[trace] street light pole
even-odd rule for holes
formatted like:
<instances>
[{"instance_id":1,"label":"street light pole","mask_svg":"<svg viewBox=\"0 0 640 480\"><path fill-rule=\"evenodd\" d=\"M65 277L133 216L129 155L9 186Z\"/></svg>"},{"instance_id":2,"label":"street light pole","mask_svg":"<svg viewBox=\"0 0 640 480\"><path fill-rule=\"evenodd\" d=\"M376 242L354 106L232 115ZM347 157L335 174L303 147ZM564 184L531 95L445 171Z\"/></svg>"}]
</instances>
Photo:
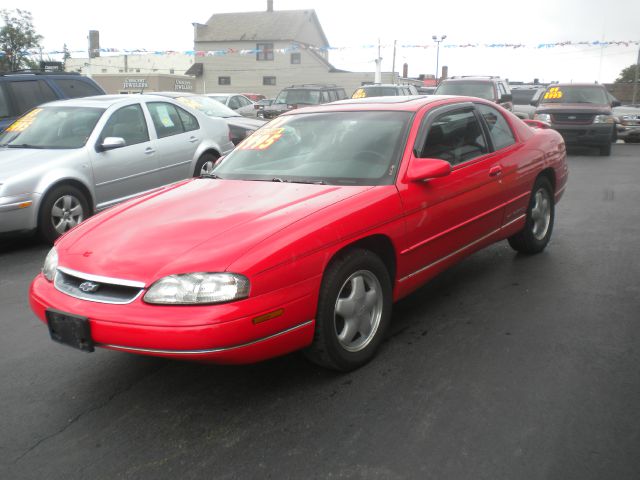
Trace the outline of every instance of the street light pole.
<instances>
[{"instance_id":1,"label":"street light pole","mask_svg":"<svg viewBox=\"0 0 640 480\"><path fill-rule=\"evenodd\" d=\"M445 38L446 40L446 35L442 35L439 39L436 35L433 35L432 38L437 44L437 49L436 68L435 77L436 81L436 85L438 85L439 71L439 52L440 44Z\"/></svg>"}]
</instances>

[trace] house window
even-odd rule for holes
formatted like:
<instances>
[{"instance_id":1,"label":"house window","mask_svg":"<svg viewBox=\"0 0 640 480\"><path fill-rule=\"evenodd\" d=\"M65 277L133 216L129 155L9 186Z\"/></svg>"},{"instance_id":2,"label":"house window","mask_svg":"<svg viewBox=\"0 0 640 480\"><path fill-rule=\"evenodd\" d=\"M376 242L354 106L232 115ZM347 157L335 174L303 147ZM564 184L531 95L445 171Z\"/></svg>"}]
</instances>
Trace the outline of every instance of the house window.
<instances>
[{"instance_id":1,"label":"house window","mask_svg":"<svg viewBox=\"0 0 640 480\"><path fill-rule=\"evenodd\" d=\"M174 69L170 69L170 74L174 74L175 72L175 70Z\"/></svg>"},{"instance_id":2,"label":"house window","mask_svg":"<svg viewBox=\"0 0 640 480\"><path fill-rule=\"evenodd\" d=\"M292 64L300 64L301 62L301 53L299 52L294 52L296 53L291 53L290 62Z\"/></svg>"},{"instance_id":3,"label":"house window","mask_svg":"<svg viewBox=\"0 0 640 480\"><path fill-rule=\"evenodd\" d=\"M274 61L273 43L258 43L256 47L257 51L256 58L257 61Z\"/></svg>"},{"instance_id":4,"label":"house window","mask_svg":"<svg viewBox=\"0 0 640 480\"><path fill-rule=\"evenodd\" d=\"M263 85L275 86L276 84L276 77L274 76L264 76L263 79Z\"/></svg>"},{"instance_id":5,"label":"house window","mask_svg":"<svg viewBox=\"0 0 640 480\"><path fill-rule=\"evenodd\" d=\"M102 73L107 73L107 69L104 68L102 69L101 70Z\"/></svg>"},{"instance_id":6,"label":"house window","mask_svg":"<svg viewBox=\"0 0 640 480\"><path fill-rule=\"evenodd\" d=\"M221 85L231 85L231 80L229 76L221 76L219 77L218 78L218 84Z\"/></svg>"}]
</instances>

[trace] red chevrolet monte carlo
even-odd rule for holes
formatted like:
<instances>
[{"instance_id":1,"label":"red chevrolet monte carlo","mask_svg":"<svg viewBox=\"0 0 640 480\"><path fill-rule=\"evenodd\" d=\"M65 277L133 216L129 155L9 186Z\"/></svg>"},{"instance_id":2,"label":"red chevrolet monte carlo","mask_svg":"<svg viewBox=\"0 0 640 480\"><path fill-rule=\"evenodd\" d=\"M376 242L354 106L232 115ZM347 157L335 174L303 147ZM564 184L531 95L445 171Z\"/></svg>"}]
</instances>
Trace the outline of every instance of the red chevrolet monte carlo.
<instances>
[{"instance_id":1,"label":"red chevrolet monte carlo","mask_svg":"<svg viewBox=\"0 0 640 480\"><path fill-rule=\"evenodd\" d=\"M148 355L223 363L250 363L302 349L313 362L345 372L365 364L376 352L390 323L393 304L457 261L486 246L506 238L516 251L531 254L541 252L550 240L554 219L554 206L563 193L568 175L564 142L557 132L531 120L531 127L497 105L477 98L433 96L429 97L374 97L297 110L278 117L243 142L207 176L174 184L96 215L62 237L47 256L42 273L34 279L30 292L31 308L47 324L53 340L90 352L97 347Z\"/></svg>"}]
</instances>

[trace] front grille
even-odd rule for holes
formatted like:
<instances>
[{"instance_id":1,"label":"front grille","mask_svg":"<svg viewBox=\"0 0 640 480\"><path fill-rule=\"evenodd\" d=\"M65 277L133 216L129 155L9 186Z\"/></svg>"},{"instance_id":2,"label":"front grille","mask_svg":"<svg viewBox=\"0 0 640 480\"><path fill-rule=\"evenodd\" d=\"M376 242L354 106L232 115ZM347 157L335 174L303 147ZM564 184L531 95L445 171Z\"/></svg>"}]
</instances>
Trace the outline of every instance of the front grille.
<instances>
[{"instance_id":1,"label":"front grille","mask_svg":"<svg viewBox=\"0 0 640 480\"><path fill-rule=\"evenodd\" d=\"M130 303L134 300L142 293L144 285L143 283L89 275L62 268L58 268L55 276L54 283L56 289L72 297L94 302L116 304L125 304Z\"/></svg>"},{"instance_id":2,"label":"front grille","mask_svg":"<svg viewBox=\"0 0 640 480\"><path fill-rule=\"evenodd\" d=\"M556 113L551 115L553 123L572 124L589 124L593 123L595 115L591 113Z\"/></svg>"}]
</instances>

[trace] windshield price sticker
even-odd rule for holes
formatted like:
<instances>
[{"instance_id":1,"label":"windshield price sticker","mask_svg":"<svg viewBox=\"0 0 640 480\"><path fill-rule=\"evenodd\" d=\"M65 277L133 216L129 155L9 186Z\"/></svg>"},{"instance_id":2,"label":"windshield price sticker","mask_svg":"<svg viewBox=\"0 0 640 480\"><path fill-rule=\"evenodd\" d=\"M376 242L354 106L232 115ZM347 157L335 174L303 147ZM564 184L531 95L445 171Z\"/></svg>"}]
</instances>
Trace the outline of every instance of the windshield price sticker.
<instances>
[{"instance_id":1,"label":"windshield price sticker","mask_svg":"<svg viewBox=\"0 0 640 480\"><path fill-rule=\"evenodd\" d=\"M366 97L366 93L364 89L360 88L359 89L355 91L352 97L353 98L364 98Z\"/></svg>"},{"instance_id":2,"label":"windshield price sticker","mask_svg":"<svg viewBox=\"0 0 640 480\"><path fill-rule=\"evenodd\" d=\"M32 124L36 117L43 109L36 108L27 114L17 120L8 127L5 131L12 132L21 132L25 130Z\"/></svg>"},{"instance_id":3,"label":"windshield price sticker","mask_svg":"<svg viewBox=\"0 0 640 480\"><path fill-rule=\"evenodd\" d=\"M544 95L544 99L558 99L562 98L563 94L563 92L558 88L560 87L554 87L549 89Z\"/></svg>"},{"instance_id":4,"label":"windshield price sticker","mask_svg":"<svg viewBox=\"0 0 640 480\"><path fill-rule=\"evenodd\" d=\"M255 133L238 145L237 149L244 150L264 150L268 148L282 137L285 129L283 128L272 128L265 130L260 130L259 133Z\"/></svg>"},{"instance_id":5,"label":"windshield price sticker","mask_svg":"<svg viewBox=\"0 0 640 480\"><path fill-rule=\"evenodd\" d=\"M181 97L177 99L178 102L182 104L195 109L198 110L200 109L200 104L197 102L187 97Z\"/></svg>"}]
</instances>

